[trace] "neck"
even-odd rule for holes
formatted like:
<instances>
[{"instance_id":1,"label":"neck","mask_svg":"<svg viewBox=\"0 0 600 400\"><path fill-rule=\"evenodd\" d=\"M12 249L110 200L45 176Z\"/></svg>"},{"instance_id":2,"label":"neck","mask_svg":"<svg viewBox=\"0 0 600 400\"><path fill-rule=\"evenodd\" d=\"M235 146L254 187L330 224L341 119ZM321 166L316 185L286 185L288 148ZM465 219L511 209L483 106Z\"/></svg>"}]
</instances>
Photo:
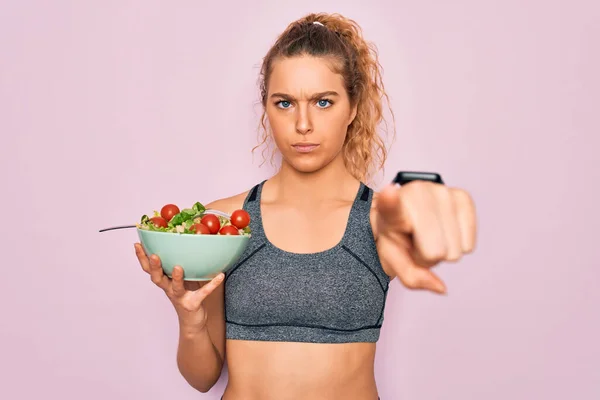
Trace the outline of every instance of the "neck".
<instances>
[{"instance_id":1,"label":"neck","mask_svg":"<svg viewBox=\"0 0 600 400\"><path fill-rule=\"evenodd\" d=\"M284 161L279 172L271 178L275 188L274 194L281 199L296 203L309 203L313 204L320 201L350 197L355 195L357 188L357 180L349 172L345 166L341 154L325 167L318 171L307 173L301 172L295 169Z\"/></svg>"}]
</instances>

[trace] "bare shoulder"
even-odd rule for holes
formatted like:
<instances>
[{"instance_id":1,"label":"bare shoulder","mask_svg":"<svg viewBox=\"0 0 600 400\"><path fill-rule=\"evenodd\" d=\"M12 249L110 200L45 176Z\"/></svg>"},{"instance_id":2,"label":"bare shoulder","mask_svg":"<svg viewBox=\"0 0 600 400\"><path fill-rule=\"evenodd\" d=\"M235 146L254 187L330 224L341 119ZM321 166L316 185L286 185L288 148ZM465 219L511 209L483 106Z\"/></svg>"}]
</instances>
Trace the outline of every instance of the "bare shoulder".
<instances>
[{"instance_id":1,"label":"bare shoulder","mask_svg":"<svg viewBox=\"0 0 600 400\"><path fill-rule=\"evenodd\" d=\"M229 214L238 209L241 209L246 198L250 190L245 191L245 192L229 197L216 200L206 205L206 209L212 209L225 212Z\"/></svg>"}]
</instances>

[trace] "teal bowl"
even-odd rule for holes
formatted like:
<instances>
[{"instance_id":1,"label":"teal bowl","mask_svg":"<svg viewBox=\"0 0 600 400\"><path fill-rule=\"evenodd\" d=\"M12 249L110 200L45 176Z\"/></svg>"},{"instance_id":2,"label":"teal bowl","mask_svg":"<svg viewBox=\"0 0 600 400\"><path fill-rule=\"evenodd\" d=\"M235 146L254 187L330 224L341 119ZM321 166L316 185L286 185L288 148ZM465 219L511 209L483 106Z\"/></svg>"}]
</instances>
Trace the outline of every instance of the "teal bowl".
<instances>
[{"instance_id":1,"label":"teal bowl","mask_svg":"<svg viewBox=\"0 0 600 400\"><path fill-rule=\"evenodd\" d=\"M233 266L240 258L248 245L250 237L246 235L202 235L182 234L152 231L137 228L140 241L147 255L155 254L160 257L164 273L171 278L173 269L177 265L182 267L185 281L207 281L212 279L221 272L225 272Z\"/></svg>"}]
</instances>

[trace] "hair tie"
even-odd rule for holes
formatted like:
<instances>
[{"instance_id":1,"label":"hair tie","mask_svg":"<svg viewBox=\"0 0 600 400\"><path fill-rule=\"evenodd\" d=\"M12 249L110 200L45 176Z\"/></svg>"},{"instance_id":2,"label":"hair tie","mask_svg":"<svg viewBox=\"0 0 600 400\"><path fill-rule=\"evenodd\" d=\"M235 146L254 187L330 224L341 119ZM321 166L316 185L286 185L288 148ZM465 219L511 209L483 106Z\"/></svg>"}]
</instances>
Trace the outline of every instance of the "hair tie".
<instances>
[{"instance_id":1,"label":"hair tie","mask_svg":"<svg viewBox=\"0 0 600 400\"><path fill-rule=\"evenodd\" d=\"M322 24L322 23L318 21L314 21L313 24L320 25L320 26L324 26L324 24Z\"/></svg>"}]
</instances>

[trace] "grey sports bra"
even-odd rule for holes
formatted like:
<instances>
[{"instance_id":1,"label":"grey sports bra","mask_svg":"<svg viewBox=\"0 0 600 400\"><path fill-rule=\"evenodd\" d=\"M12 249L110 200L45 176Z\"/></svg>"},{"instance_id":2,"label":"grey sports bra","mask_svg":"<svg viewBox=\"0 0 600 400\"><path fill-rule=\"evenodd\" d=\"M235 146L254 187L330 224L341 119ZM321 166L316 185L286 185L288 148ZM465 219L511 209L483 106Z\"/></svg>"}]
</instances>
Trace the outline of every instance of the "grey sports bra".
<instances>
[{"instance_id":1,"label":"grey sports bra","mask_svg":"<svg viewBox=\"0 0 600 400\"><path fill-rule=\"evenodd\" d=\"M315 253L291 253L278 248L266 238L262 225L260 199L264 181L251 189L242 206L250 214L252 235L247 248L237 263L226 272L225 299L226 339L271 341L326 343L376 342L379 338L390 279L384 272L378 256L369 218L373 191L362 182L350 212L344 236L338 244L327 250Z\"/></svg>"}]
</instances>

